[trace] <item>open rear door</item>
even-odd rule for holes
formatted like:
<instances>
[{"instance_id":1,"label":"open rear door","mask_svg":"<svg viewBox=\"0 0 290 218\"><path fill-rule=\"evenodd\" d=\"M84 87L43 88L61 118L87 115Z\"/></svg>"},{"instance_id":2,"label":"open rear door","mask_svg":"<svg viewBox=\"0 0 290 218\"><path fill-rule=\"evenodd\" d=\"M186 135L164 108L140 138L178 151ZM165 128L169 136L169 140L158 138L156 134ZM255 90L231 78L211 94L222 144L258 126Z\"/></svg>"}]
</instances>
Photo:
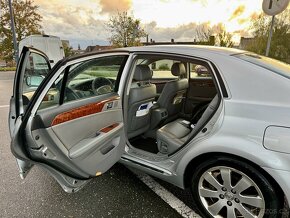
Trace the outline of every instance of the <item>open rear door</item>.
<instances>
[{"instance_id":1,"label":"open rear door","mask_svg":"<svg viewBox=\"0 0 290 218\"><path fill-rule=\"evenodd\" d=\"M120 96L119 83L128 58L128 52L109 53L99 54L94 56L75 58L71 60L64 60L47 75L34 94L18 93L26 96L31 102L25 107L14 106L15 110L21 112L15 114L16 120L15 124L10 124L12 136L11 150L15 157L20 160L20 172L23 178L33 165L41 166L51 174L67 192L75 192L85 185L91 178L101 175L114 165L120 158L124 151L125 145L125 138L123 121L122 102ZM33 77L25 80L23 75L19 84L15 81L16 90L21 88L21 83L32 84L38 79ZM17 72L24 72L20 63ZM14 102L11 100L11 108ZM11 111L10 116L14 116Z\"/></svg>"}]
</instances>

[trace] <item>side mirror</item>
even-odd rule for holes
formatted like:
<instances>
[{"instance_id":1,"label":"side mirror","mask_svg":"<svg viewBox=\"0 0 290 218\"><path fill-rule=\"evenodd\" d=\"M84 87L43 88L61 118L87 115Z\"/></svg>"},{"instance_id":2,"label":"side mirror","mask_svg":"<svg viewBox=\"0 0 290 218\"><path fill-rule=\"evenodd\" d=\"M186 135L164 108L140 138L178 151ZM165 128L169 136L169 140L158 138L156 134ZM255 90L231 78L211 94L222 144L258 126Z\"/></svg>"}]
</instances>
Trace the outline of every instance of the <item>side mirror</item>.
<instances>
[{"instance_id":1,"label":"side mirror","mask_svg":"<svg viewBox=\"0 0 290 218\"><path fill-rule=\"evenodd\" d=\"M26 85L30 87L38 87L40 85L44 78L43 76L30 76L26 77Z\"/></svg>"}]
</instances>

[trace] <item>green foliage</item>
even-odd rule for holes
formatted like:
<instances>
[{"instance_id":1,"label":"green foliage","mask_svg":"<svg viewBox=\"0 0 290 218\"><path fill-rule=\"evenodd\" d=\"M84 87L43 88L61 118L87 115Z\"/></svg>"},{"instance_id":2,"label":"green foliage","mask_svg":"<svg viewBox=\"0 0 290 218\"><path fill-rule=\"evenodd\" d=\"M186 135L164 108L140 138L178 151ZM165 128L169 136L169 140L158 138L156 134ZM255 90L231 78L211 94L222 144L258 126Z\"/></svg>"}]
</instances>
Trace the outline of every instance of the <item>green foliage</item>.
<instances>
[{"instance_id":1,"label":"green foliage","mask_svg":"<svg viewBox=\"0 0 290 218\"><path fill-rule=\"evenodd\" d=\"M65 56L65 57L69 57L75 55L75 52L74 52L72 47L69 47L66 43L62 43L63 45Z\"/></svg>"},{"instance_id":2,"label":"green foliage","mask_svg":"<svg viewBox=\"0 0 290 218\"><path fill-rule=\"evenodd\" d=\"M169 64L161 64L158 68L158 70L170 70L169 66L167 65Z\"/></svg>"},{"instance_id":3,"label":"green foliage","mask_svg":"<svg viewBox=\"0 0 290 218\"><path fill-rule=\"evenodd\" d=\"M209 23L204 23L200 25L195 29L197 40L198 40L197 44L202 45L214 45L224 47L233 47L234 44L232 40L232 34L228 33L225 28L225 27L222 23L218 23L218 24L212 27L211 27Z\"/></svg>"},{"instance_id":4,"label":"green foliage","mask_svg":"<svg viewBox=\"0 0 290 218\"><path fill-rule=\"evenodd\" d=\"M16 71L16 67L0 67L0 71Z\"/></svg>"},{"instance_id":5,"label":"green foliage","mask_svg":"<svg viewBox=\"0 0 290 218\"><path fill-rule=\"evenodd\" d=\"M277 59L285 62L290 63L290 9L288 8L282 13L276 16L274 25L269 57ZM265 55L268 37L269 32L271 23L271 17L262 13L257 16L252 18L252 22L251 29L253 32L254 40L246 46L246 50L247 50L263 55Z\"/></svg>"},{"instance_id":6,"label":"green foliage","mask_svg":"<svg viewBox=\"0 0 290 218\"><path fill-rule=\"evenodd\" d=\"M107 24L107 27L111 35L109 39L111 44L115 47L137 46L141 44L140 41L141 38L146 36L146 34L143 28L141 28L140 24L140 20L136 19L133 18L135 17L129 16L127 12L121 12L123 13L118 12L117 15L115 15L111 16Z\"/></svg>"},{"instance_id":7,"label":"green foliage","mask_svg":"<svg viewBox=\"0 0 290 218\"><path fill-rule=\"evenodd\" d=\"M220 24L217 26L216 45L223 47L233 47L234 44L232 40L232 35L226 31L225 26L222 24Z\"/></svg>"},{"instance_id":8,"label":"green foliage","mask_svg":"<svg viewBox=\"0 0 290 218\"><path fill-rule=\"evenodd\" d=\"M37 13L38 6L34 5L32 0L14 0L12 5L14 12L15 26L17 41L18 42L24 38L32 34L40 34L41 25L40 24L42 17ZM13 58L13 51L14 53L13 44L12 33L10 23L10 17L8 1L6 0L0 0L1 11L0 16L0 57L10 62Z\"/></svg>"}]
</instances>

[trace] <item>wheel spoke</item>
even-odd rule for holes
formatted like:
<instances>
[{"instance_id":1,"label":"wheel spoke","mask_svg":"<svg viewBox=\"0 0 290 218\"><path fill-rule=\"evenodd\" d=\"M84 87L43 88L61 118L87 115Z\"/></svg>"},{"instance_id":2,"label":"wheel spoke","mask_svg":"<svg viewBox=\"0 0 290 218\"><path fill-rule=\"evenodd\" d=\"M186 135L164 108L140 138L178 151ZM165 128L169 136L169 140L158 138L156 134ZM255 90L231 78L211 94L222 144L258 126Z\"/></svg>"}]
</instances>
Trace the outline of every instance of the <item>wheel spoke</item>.
<instances>
[{"instance_id":1,"label":"wheel spoke","mask_svg":"<svg viewBox=\"0 0 290 218\"><path fill-rule=\"evenodd\" d=\"M252 186L252 184L250 180L245 177L242 177L239 182L235 185L234 189L239 193L240 193Z\"/></svg>"},{"instance_id":2,"label":"wheel spoke","mask_svg":"<svg viewBox=\"0 0 290 218\"><path fill-rule=\"evenodd\" d=\"M219 196L219 195L218 191L214 191L209 189L206 189L202 187L199 189L200 195L200 196L204 197L207 198L205 197L214 198L218 198Z\"/></svg>"},{"instance_id":3,"label":"wheel spoke","mask_svg":"<svg viewBox=\"0 0 290 218\"><path fill-rule=\"evenodd\" d=\"M219 215L218 214L225 205L223 204L221 200L218 201L210 206L209 205L208 209L213 216Z\"/></svg>"},{"instance_id":4,"label":"wheel spoke","mask_svg":"<svg viewBox=\"0 0 290 218\"><path fill-rule=\"evenodd\" d=\"M241 203L245 203L245 204L259 208L264 208L264 201L261 197L257 196L259 197L244 196L240 196L239 198L241 202Z\"/></svg>"},{"instance_id":5,"label":"wheel spoke","mask_svg":"<svg viewBox=\"0 0 290 218\"><path fill-rule=\"evenodd\" d=\"M229 207L228 205L227 210L227 217L231 218L235 218L236 216L234 208L235 209L234 207Z\"/></svg>"},{"instance_id":6,"label":"wheel spoke","mask_svg":"<svg viewBox=\"0 0 290 218\"><path fill-rule=\"evenodd\" d=\"M208 172L204 175L204 179L208 182L218 190L222 187L222 186L210 172Z\"/></svg>"},{"instance_id":7,"label":"wheel spoke","mask_svg":"<svg viewBox=\"0 0 290 218\"><path fill-rule=\"evenodd\" d=\"M227 189L231 189L232 188L231 183L231 170L227 168L223 168L220 170L223 181L223 186L227 188Z\"/></svg>"},{"instance_id":8,"label":"wheel spoke","mask_svg":"<svg viewBox=\"0 0 290 218\"><path fill-rule=\"evenodd\" d=\"M254 180L242 171L236 169L229 166L216 166L205 171L199 179L198 185L198 189L199 195L201 202L206 210L214 217L218 217L223 214L225 216L229 218L238 218L236 217L252 218L263 217L265 213L265 200L261 191L259 187Z\"/></svg>"},{"instance_id":9,"label":"wheel spoke","mask_svg":"<svg viewBox=\"0 0 290 218\"><path fill-rule=\"evenodd\" d=\"M240 204L236 206L236 209L242 214L244 218L255 218L256 216L254 215L248 210Z\"/></svg>"}]
</instances>

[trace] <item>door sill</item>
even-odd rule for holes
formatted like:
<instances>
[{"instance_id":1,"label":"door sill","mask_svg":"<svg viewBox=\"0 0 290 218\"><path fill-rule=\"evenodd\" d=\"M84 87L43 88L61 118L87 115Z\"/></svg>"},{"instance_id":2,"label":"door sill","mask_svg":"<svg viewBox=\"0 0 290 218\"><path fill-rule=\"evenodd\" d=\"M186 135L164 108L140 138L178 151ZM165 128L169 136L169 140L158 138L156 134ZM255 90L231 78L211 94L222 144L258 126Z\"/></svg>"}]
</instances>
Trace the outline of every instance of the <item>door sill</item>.
<instances>
[{"instance_id":1,"label":"door sill","mask_svg":"<svg viewBox=\"0 0 290 218\"><path fill-rule=\"evenodd\" d=\"M158 166L162 161L163 163L167 161L166 165L169 166L174 164L174 162L170 160L169 160L168 156L163 155L161 156L155 155L157 154L152 154L148 152L138 151L136 149L132 148L127 145L125 149L125 153L122 155L121 160L122 161L126 163L130 163L132 164L141 166L150 170L152 170L159 173L170 176L174 173L168 170Z\"/></svg>"}]
</instances>

